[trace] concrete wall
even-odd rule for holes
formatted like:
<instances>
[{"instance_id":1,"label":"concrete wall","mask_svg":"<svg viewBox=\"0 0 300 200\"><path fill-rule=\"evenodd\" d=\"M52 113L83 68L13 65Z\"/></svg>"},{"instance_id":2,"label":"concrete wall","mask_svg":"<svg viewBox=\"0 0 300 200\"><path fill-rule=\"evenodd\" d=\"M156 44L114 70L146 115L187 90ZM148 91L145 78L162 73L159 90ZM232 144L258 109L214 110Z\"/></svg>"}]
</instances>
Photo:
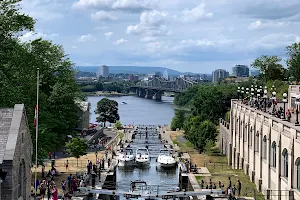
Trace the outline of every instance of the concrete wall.
<instances>
[{"instance_id":1,"label":"concrete wall","mask_svg":"<svg viewBox=\"0 0 300 200\"><path fill-rule=\"evenodd\" d=\"M231 115L231 122L228 129L228 125L221 120L220 127L220 137L225 138L228 143L227 148L229 164L234 168L244 170L244 171L256 185L258 190L260 191L271 199L279 199L283 200L300 199L299 187L297 190L297 178L300 179L300 173L298 170L298 178L297 173L296 166L300 159L300 128L289 122L283 121L268 114L257 110L249 106L244 105L237 101L232 100ZM283 172L284 164L283 153L288 152L288 175L286 178ZM272 161L276 161L276 165L274 165ZM225 134L229 134L226 138ZM277 144L273 146L273 148L271 144ZM274 153L276 149L276 155Z\"/></svg>"},{"instance_id":2,"label":"concrete wall","mask_svg":"<svg viewBox=\"0 0 300 200\"><path fill-rule=\"evenodd\" d=\"M228 155L228 145L230 141L230 137L229 139L230 133L230 128L229 130L230 125L229 123L222 119L220 119L220 124L219 141L220 141L219 144L220 153L225 154L223 155Z\"/></svg>"}]
</instances>

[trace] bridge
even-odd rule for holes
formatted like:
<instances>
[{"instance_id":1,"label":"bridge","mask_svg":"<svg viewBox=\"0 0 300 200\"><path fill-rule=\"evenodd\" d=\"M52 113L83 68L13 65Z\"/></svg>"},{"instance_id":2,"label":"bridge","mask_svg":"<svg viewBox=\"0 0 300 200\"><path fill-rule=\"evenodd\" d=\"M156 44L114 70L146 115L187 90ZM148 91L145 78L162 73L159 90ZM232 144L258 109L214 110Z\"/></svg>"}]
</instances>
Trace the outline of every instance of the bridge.
<instances>
[{"instance_id":1,"label":"bridge","mask_svg":"<svg viewBox=\"0 0 300 200\"><path fill-rule=\"evenodd\" d=\"M164 92L170 92L179 93L184 91L190 86L191 86L198 83L181 78L177 78L173 80L169 81L162 78L156 77L154 77L154 78L148 81L142 81L137 84L137 85L130 87L135 90L137 95L140 97L151 99L160 100L163 93Z\"/></svg>"}]
</instances>

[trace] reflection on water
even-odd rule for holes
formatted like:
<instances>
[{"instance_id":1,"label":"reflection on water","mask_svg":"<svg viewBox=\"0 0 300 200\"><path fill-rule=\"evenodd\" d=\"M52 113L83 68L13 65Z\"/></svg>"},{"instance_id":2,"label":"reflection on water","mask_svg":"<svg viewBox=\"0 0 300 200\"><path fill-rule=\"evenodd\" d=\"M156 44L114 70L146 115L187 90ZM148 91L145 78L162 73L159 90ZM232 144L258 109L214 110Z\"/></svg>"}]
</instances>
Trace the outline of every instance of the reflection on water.
<instances>
[{"instance_id":1,"label":"reflection on water","mask_svg":"<svg viewBox=\"0 0 300 200\"><path fill-rule=\"evenodd\" d=\"M120 97L107 97L116 101L117 101L119 105L119 111L120 119L122 124L170 124L173 116L174 116L174 110L172 107L174 97L163 97L161 101L157 101L149 99L142 98L134 96L124 96ZM96 119L96 116L94 112L98 101L105 97L97 96L89 97L88 96L88 100L91 104L91 113L90 122L95 123ZM128 104L122 104L122 102L126 102Z\"/></svg>"}]
</instances>

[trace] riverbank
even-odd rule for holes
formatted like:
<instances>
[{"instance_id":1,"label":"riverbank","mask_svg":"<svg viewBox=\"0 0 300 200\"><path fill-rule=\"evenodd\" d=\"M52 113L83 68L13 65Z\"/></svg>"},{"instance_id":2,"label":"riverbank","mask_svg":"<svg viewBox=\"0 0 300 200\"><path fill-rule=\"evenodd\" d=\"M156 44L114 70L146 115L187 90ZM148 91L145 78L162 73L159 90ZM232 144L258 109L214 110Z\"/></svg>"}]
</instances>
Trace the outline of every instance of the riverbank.
<instances>
[{"instance_id":1,"label":"riverbank","mask_svg":"<svg viewBox=\"0 0 300 200\"><path fill-rule=\"evenodd\" d=\"M167 131L166 133L170 134L170 137L173 143L179 147L180 151L188 153L190 157L193 164L196 164L198 168L207 168L210 176L206 176L206 174L194 174L199 184L203 179L205 186L209 184L210 180L218 186L219 181L223 183L226 188L229 184L228 176L230 177L233 185L237 187L238 179L242 183L242 187L241 196L251 197L255 196L257 200L263 200L264 196L256 190L256 185L250 181L250 177L245 174L243 170L239 170L233 169L228 165L228 161L226 156L220 154L217 147L213 148L212 155L208 155L204 153L199 153L189 141L185 139L183 131Z\"/></svg>"},{"instance_id":2,"label":"riverbank","mask_svg":"<svg viewBox=\"0 0 300 200\"><path fill-rule=\"evenodd\" d=\"M129 96L133 96L136 94L134 93L123 93L109 92L105 92L99 91L97 92L84 92L82 93L86 96L98 96L113 97Z\"/></svg>"}]
</instances>

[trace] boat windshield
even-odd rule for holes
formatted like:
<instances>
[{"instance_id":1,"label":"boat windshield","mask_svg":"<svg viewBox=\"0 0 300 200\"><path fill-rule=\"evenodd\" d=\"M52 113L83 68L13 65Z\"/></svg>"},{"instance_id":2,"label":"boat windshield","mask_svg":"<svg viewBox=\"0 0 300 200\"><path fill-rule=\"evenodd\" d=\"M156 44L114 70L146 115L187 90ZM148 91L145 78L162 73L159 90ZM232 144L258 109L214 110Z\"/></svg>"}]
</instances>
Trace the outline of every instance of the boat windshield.
<instances>
[{"instance_id":1,"label":"boat windshield","mask_svg":"<svg viewBox=\"0 0 300 200\"><path fill-rule=\"evenodd\" d=\"M143 154L148 155L148 150L146 149L138 149L137 152L137 154Z\"/></svg>"},{"instance_id":2,"label":"boat windshield","mask_svg":"<svg viewBox=\"0 0 300 200\"><path fill-rule=\"evenodd\" d=\"M160 154L163 155L172 155L172 151L168 149L162 149L161 151L160 149Z\"/></svg>"}]
</instances>

